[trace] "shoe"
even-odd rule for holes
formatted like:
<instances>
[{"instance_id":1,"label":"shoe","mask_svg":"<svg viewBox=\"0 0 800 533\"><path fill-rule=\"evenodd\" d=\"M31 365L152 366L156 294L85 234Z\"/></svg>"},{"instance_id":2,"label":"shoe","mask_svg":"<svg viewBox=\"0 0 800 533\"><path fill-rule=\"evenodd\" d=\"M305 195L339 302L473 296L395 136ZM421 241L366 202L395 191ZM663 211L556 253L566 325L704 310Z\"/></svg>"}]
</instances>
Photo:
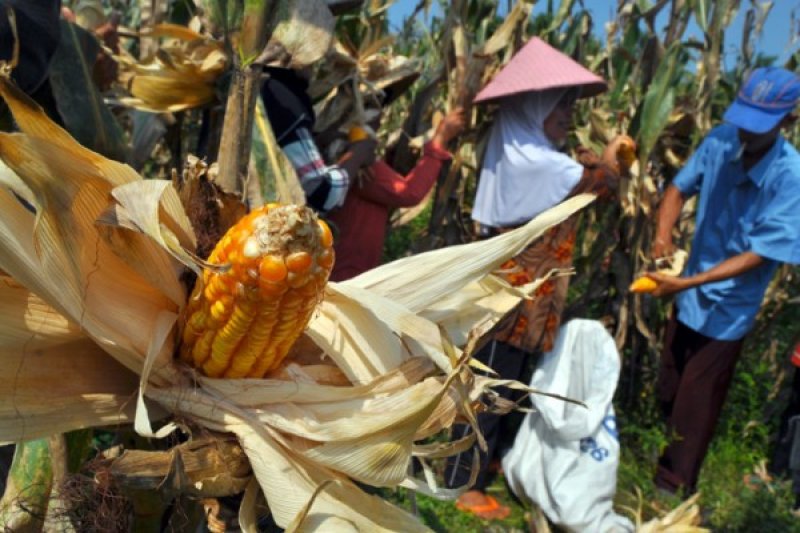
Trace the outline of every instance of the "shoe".
<instances>
[{"instance_id":1,"label":"shoe","mask_svg":"<svg viewBox=\"0 0 800 533\"><path fill-rule=\"evenodd\" d=\"M470 513L480 518L488 520L502 520L508 517L510 513L510 508L501 504L493 497L482 493L478 491L469 491L461 496L456 502L456 508L464 512Z\"/></svg>"}]
</instances>

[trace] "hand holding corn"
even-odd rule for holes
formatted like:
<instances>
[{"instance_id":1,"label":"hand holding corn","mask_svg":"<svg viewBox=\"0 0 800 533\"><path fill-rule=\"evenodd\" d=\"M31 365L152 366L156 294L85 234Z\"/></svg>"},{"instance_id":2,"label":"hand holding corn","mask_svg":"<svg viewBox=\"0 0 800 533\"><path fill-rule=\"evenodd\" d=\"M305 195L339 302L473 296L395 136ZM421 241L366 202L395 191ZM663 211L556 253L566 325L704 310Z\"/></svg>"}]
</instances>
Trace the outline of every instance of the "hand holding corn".
<instances>
[{"instance_id":1,"label":"hand holding corn","mask_svg":"<svg viewBox=\"0 0 800 533\"><path fill-rule=\"evenodd\" d=\"M603 162L616 171L618 175L627 175L630 169L637 157L636 153L637 147L635 141L630 137L626 135L617 135L606 147L603 152L602 158Z\"/></svg>"},{"instance_id":2,"label":"hand holding corn","mask_svg":"<svg viewBox=\"0 0 800 533\"><path fill-rule=\"evenodd\" d=\"M449 142L460 134L464 130L466 123L465 111L461 106L452 110L444 116L437 126L434 134L432 140L434 144L441 148L446 149Z\"/></svg>"},{"instance_id":3,"label":"hand holding corn","mask_svg":"<svg viewBox=\"0 0 800 533\"><path fill-rule=\"evenodd\" d=\"M672 256L660 258L655 260L656 266L656 270L645 274L637 279L630 285L629 290L635 293L654 293L655 295L668 294L684 289L680 278L678 277L682 271L689 254L683 250L676 250Z\"/></svg>"}]
</instances>

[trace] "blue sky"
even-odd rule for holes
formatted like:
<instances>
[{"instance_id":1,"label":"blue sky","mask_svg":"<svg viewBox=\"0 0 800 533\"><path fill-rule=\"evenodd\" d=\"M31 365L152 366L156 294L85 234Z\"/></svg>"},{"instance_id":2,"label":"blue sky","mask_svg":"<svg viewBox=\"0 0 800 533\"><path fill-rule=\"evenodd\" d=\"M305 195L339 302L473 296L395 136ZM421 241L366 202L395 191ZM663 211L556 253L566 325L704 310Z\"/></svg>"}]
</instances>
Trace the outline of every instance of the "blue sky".
<instances>
[{"instance_id":1,"label":"blue sky","mask_svg":"<svg viewBox=\"0 0 800 533\"><path fill-rule=\"evenodd\" d=\"M800 14L800 0L774 0L774 4L768 17L761 38L756 42L755 51L778 57L778 64L785 62L791 53L800 50L799 24ZM726 56L733 62L740 46L745 14L750 5L750 0L741 0L739 12L726 33L725 46ZM592 12L596 31L599 35L603 33L605 24L614 13L617 0L584 0L584 5ZM418 0L397 0L389 9L390 22L396 26L417 6ZM548 0L538 0L534 7L534 14L545 11ZM690 25L686 34L700 38L701 34L696 25ZM794 30L795 42L789 48L790 36ZM498 0L502 6L507 6L507 0ZM666 21L660 21L658 29L662 29ZM664 8L662 15L668 14L668 8ZM794 28L792 28L792 13L794 13Z\"/></svg>"}]
</instances>

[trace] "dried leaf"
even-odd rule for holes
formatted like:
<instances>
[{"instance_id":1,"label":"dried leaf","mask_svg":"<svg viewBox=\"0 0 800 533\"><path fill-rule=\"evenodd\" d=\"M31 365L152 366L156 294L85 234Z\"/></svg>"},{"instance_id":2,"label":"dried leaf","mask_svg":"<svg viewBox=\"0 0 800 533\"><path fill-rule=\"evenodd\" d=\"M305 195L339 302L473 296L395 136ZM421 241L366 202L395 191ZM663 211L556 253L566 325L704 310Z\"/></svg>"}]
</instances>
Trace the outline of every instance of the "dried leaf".
<instances>
[{"instance_id":1,"label":"dried leaf","mask_svg":"<svg viewBox=\"0 0 800 533\"><path fill-rule=\"evenodd\" d=\"M290 56L289 68L296 69L301 69L317 62L327 53L333 40L333 32L335 24L335 19L328 8L320 5L319 0L289 0L288 11L276 27L270 41L280 43Z\"/></svg>"}]
</instances>

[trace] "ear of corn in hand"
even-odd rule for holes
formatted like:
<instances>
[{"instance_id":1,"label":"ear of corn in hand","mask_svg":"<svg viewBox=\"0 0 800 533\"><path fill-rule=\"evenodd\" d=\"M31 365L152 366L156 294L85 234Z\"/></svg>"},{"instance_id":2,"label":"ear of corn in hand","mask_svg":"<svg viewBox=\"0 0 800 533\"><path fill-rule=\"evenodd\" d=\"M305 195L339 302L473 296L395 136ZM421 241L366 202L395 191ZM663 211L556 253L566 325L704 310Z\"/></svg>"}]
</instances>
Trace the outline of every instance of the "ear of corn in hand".
<instances>
[{"instance_id":1,"label":"ear of corn in hand","mask_svg":"<svg viewBox=\"0 0 800 533\"><path fill-rule=\"evenodd\" d=\"M663 265L655 270L658 273L671 276L679 276L683 270L685 264L688 258L688 253L684 250L678 249L670 256L660 258L656 260L656 265ZM642 276L634 281L629 287L629 291L636 293L652 293L657 287L659 283L647 276Z\"/></svg>"},{"instance_id":2,"label":"ear of corn in hand","mask_svg":"<svg viewBox=\"0 0 800 533\"><path fill-rule=\"evenodd\" d=\"M304 330L321 298L334 261L333 238L329 227L308 208L290 205L269 204L246 215L224 235L209 257L208 263L230 267L222 272L205 271L197 281L186 310L180 358L210 377L241 378L260 378L280 365L294 343Z\"/></svg>"},{"instance_id":3,"label":"ear of corn in hand","mask_svg":"<svg viewBox=\"0 0 800 533\"><path fill-rule=\"evenodd\" d=\"M657 282L651 278L646 276L642 276L634 281L629 288L630 291L636 293L650 293L654 291L658 286Z\"/></svg>"},{"instance_id":4,"label":"ear of corn in hand","mask_svg":"<svg viewBox=\"0 0 800 533\"><path fill-rule=\"evenodd\" d=\"M621 135L619 141L619 145L616 153L618 161L627 169L630 169L637 158L636 151L637 149L635 141L630 137L626 135Z\"/></svg>"},{"instance_id":5,"label":"ear of corn in hand","mask_svg":"<svg viewBox=\"0 0 800 533\"><path fill-rule=\"evenodd\" d=\"M358 142L369 138L369 134L366 129L358 125L354 125L349 129L348 134L348 141L351 143Z\"/></svg>"}]
</instances>

